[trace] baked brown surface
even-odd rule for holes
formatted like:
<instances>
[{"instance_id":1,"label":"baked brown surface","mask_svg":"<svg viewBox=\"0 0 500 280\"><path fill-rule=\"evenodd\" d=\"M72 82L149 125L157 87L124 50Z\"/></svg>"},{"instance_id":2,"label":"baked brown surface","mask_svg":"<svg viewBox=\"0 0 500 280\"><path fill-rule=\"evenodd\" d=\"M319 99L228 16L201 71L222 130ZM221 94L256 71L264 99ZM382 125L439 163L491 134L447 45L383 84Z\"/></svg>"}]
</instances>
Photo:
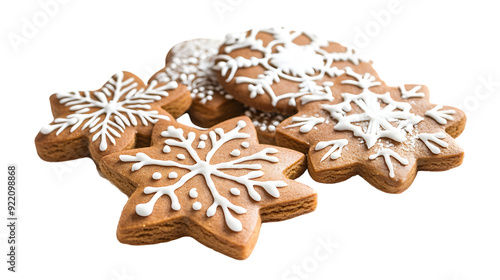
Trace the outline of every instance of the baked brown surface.
<instances>
[{"instance_id":1,"label":"baked brown surface","mask_svg":"<svg viewBox=\"0 0 500 280\"><path fill-rule=\"evenodd\" d=\"M458 166L462 163L464 152L453 139L459 136L464 129L467 117L461 110L447 106L437 106L429 102L429 89L424 85L405 85L401 87L389 87L372 72L371 66L364 69L358 69L358 73L351 71L339 77L332 88L334 100L314 102L299 107L299 112L281 123L277 130L276 140L279 145L297 150L308 154L308 170L314 180L324 183L337 183L358 174L371 184L382 191L392 193L401 193L410 186L419 170L438 171L447 170Z\"/></svg>"},{"instance_id":2,"label":"baked brown surface","mask_svg":"<svg viewBox=\"0 0 500 280\"><path fill-rule=\"evenodd\" d=\"M238 117L224 122L206 130L199 130L171 121L160 120L154 127L152 147L125 151L107 156L101 161L101 169L112 182L131 196L123 210L117 230L117 235L120 242L136 245L165 242L185 236L191 236L206 246L236 259L244 259L249 256L255 245L262 222L279 221L314 211L317 202L316 191L294 180L306 170L305 156L301 153L281 147L259 144L254 127L248 117ZM157 197L156 194L162 192L173 194L174 198L167 194ZM211 208L216 210L212 217L208 214ZM195 188L196 196L191 195ZM208 163L211 167L202 167ZM149 202L149 208L143 205ZM220 204L214 206L214 201Z\"/></svg>"},{"instance_id":3,"label":"baked brown surface","mask_svg":"<svg viewBox=\"0 0 500 280\"><path fill-rule=\"evenodd\" d=\"M35 144L39 155L43 160L56 162L70 160L85 157L91 157L97 164L103 156L120 151L149 145L154 122L162 117L172 119L179 116L189 108L191 101L189 90L183 85L159 83L145 84L134 74L127 72L119 72L112 77L101 89L93 91L81 91L55 94L50 97L52 112L55 119L52 123L44 127L35 138ZM104 120L109 120L104 124Z\"/></svg>"}]
</instances>

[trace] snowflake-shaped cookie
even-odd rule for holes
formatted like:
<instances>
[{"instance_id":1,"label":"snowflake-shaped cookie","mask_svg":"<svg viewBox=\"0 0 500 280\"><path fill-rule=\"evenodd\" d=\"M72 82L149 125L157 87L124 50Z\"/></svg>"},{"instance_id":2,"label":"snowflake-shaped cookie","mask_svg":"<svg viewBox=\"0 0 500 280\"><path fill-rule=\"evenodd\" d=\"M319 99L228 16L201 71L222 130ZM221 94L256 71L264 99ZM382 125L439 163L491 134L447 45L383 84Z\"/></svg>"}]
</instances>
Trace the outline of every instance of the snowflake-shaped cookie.
<instances>
[{"instance_id":1,"label":"snowflake-shaped cookie","mask_svg":"<svg viewBox=\"0 0 500 280\"><path fill-rule=\"evenodd\" d=\"M243 107L240 103L234 101L232 95L228 94L219 84L212 68L214 64L214 58L217 53L222 42L218 40L208 39L193 39L175 45L169 52L166 59L166 66L152 77L150 81L154 80L165 83L173 81L186 85L191 92L191 96L193 100L189 113L194 124L204 127L209 127L227 119L241 114Z\"/></svg>"},{"instance_id":2,"label":"snowflake-shaped cookie","mask_svg":"<svg viewBox=\"0 0 500 280\"><path fill-rule=\"evenodd\" d=\"M297 177L305 170L305 158L301 153L284 148L259 144L251 121L246 116L229 120L207 130L199 130L170 121L159 121L153 130L152 147L121 152L105 157L100 164L104 174L127 193L134 191L123 211L118 228L118 237L121 242L132 244L146 244L169 241L187 235L216 250L238 259L246 258L254 246L261 222L282 220L313 211L316 204L316 193L306 186L290 179Z\"/></svg>"},{"instance_id":3,"label":"snowflake-shaped cookie","mask_svg":"<svg viewBox=\"0 0 500 280\"><path fill-rule=\"evenodd\" d=\"M90 156L98 162L104 155L138 146L144 146L148 145L154 123L161 119L170 120L172 116L167 111L177 116L186 111L190 104L189 92L184 85L179 86L176 82L160 83L154 81L146 86L137 76L127 72L119 72L110 78L101 89L93 91L81 91L58 93L51 96L52 111L55 118L52 123L43 127L35 140L37 150L41 158L48 161L61 161Z\"/></svg>"},{"instance_id":4,"label":"snowflake-shaped cookie","mask_svg":"<svg viewBox=\"0 0 500 280\"><path fill-rule=\"evenodd\" d=\"M438 171L450 169L461 164L463 157L463 151L454 140L463 130L465 125L465 114L456 108L430 104L427 87L419 85L404 85L397 88L387 86L368 69L358 73L346 67L346 73L337 79L332 89L334 100L314 102L300 107L297 114L285 120L277 129L276 138L277 143L309 154L308 161L310 175L317 181L327 183L339 182L358 174L379 189L392 193L399 193L407 189L414 179L418 170L427 170Z\"/></svg>"},{"instance_id":5,"label":"snowflake-shaped cookie","mask_svg":"<svg viewBox=\"0 0 500 280\"><path fill-rule=\"evenodd\" d=\"M302 105L312 101L323 100L332 101L330 89L334 78L344 73L345 66L355 68L361 65L371 65L366 61L361 59L351 48L345 47L337 43L330 42L310 33L294 31L282 28L261 29L263 30L254 29L247 32L228 34L224 44L221 48L214 67L217 72L220 84L238 100L247 105L263 111L272 111L287 114L295 113L298 99Z\"/></svg>"}]
</instances>

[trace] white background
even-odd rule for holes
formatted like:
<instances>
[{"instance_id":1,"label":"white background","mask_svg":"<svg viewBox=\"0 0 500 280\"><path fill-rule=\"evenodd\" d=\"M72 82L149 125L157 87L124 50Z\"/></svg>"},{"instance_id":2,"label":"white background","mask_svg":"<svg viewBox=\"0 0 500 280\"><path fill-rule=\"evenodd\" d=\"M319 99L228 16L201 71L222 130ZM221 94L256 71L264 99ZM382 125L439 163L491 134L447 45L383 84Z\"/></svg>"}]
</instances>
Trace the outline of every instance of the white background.
<instances>
[{"instance_id":1,"label":"white background","mask_svg":"<svg viewBox=\"0 0 500 280\"><path fill-rule=\"evenodd\" d=\"M5 261L7 229L2 221L0 228L1 279L166 279L281 279L333 279L434 280L500 279L500 185L497 180L499 172L499 120L500 85L497 81L488 89L481 80L500 81L499 7L486 1L396 1L396 9L388 8L390 1L280 1L220 0L181 1L68 1L53 8L49 17L38 1L3 1L0 5L1 157L1 181L5 187L7 163L17 163L19 170L19 192L18 273L8 273ZM127 198L96 173L89 158L67 163L49 163L38 159L33 141L40 127L52 120L48 97L56 91L97 89L114 73L121 70L131 71L145 80L163 66L165 56L171 46L184 40L202 37L223 38L226 33L268 26L284 26L323 34L331 39L358 47L363 55L375 62L374 67L388 84L419 83L429 85L433 103L464 106L468 115L467 129L457 140L467 153L463 165L451 171L435 173L420 172L409 190L399 195L384 194L357 177L333 186L313 182L307 174L298 179L316 189L319 195L319 204L316 212L283 222L264 224L256 248L248 260L237 261L209 249L189 238L152 246L132 246L120 244L115 237L116 224ZM0 194L0 217L6 217L6 188ZM37 29L23 35L27 22L35 23ZM327 252L321 245L327 240L336 244ZM16 35L18 44L11 42Z\"/></svg>"}]
</instances>

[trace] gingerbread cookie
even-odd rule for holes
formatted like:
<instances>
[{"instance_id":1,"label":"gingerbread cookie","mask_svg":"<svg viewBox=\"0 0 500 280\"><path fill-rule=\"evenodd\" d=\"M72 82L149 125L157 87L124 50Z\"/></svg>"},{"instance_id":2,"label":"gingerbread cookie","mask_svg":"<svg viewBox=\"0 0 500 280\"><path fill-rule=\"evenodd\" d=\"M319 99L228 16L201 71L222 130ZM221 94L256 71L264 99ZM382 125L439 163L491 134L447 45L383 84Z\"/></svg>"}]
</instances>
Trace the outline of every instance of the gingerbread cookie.
<instances>
[{"instance_id":1,"label":"gingerbread cookie","mask_svg":"<svg viewBox=\"0 0 500 280\"><path fill-rule=\"evenodd\" d=\"M258 138L260 143L276 145L275 136L276 128L287 116L278 113L272 112L264 112L256 109L252 107L246 107L244 115L250 118L257 131Z\"/></svg>"},{"instance_id":2,"label":"gingerbread cookie","mask_svg":"<svg viewBox=\"0 0 500 280\"><path fill-rule=\"evenodd\" d=\"M277 128L276 139L278 144L308 153L308 170L314 180L325 183L337 183L357 174L382 191L393 193L400 193L407 189L413 181L418 170L441 171L459 166L463 159L464 153L454 140L464 129L466 118L463 112L456 108L431 104L427 87L420 85L405 85L398 87L389 87L368 71L357 73L348 67L345 74L339 77L332 91L334 99L330 101L318 101L303 105L299 104L299 112L281 123Z\"/></svg>"},{"instance_id":3,"label":"gingerbread cookie","mask_svg":"<svg viewBox=\"0 0 500 280\"><path fill-rule=\"evenodd\" d=\"M150 244L169 241L185 236L191 236L203 244L217 251L237 259L244 259L248 257L256 242L262 222L280 221L313 211L316 207L317 199L315 191L308 187L293 180L304 172L306 165L304 154L284 148L259 144L254 127L248 117L239 117L221 123L207 130L200 130L171 121L160 120L153 129L152 147L125 151L107 156L101 162L101 169L107 177L127 193L133 193L123 210L118 227L117 234L119 241L132 245Z\"/></svg>"},{"instance_id":4,"label":"gingerbread cookie","mask_svg":"<svg viewBox=\"0 0 500 280\"><path fill-rule=\"evenodd\" d=\"M202 127L209 127L228 119L242 114L244 109L242 104L233 100L233 97L222 89L218 82L212 70L214 59L222 42L218 40L206 39L194 39L177 44L170 50L167 56L165 68L159 71L152 77L150 81L155 80L161 82L177 81L179 83L186 85L191 92L192 100L192 104L188 112L193 123Z\"/></svg>"},{"instance_id":5,"label":"gingerbread cookie","mask_svg":"<svg viewBox=\"0 0 500 280\"><path fill-rule=\"evenodd\" d=\"M35 140L37 151L40 157L47 161L65 161L90 156L97 164L104 155L136 147L149 146L153 124L162 119L169 120L182 114L189 108L191 101L189 92L185 85L179 85L175 82L161 83L154 81L146 85L134 74L127 72L119 72L110 78L101 89L93 91L78 91L53 94L50 99L54 121L41 129Z\"/></svg>"},{"instance_id":6,"label":"gingerbread cookie","mask_svg":"<svg viewBox=\"0 0 500 280\"><path fill-rule=\"evenodd\" d=\"M220 48L214 67L220 84L239 101L248 106L267 112L276 112L287 115L297 113L296 103L306 104L313 101L322 100L332 101L330 89L335 78L343 73L346 66L355 69L361 66L366 67L371 67L371 63L360 58L352 49L333 42L330 42L310 33L272 28L274 29L253 29L247 32L228 34L224 43Z\"/></svg>"}]
</instances>

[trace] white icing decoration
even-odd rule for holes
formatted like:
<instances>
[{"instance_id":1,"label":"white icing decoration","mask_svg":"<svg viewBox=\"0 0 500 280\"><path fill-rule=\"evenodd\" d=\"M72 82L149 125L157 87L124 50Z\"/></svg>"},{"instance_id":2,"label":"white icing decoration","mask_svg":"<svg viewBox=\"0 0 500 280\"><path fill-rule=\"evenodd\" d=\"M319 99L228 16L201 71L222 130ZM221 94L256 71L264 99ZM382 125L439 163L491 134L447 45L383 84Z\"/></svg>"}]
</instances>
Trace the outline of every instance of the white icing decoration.
<instances>
[{"instance_id":1,"label":"white icing decoration","mask_svg":"<svg viewBox=\"0 0 500 280\"><path fill-rule=\"evenodd\" d=\"M434 134L426 133L419 133L418 138L428 147L431 152L435 154L439 154L441 151L439 147L438 147L429 141L431 141L444 148L448 148L448 143L439 139L443 139L446 137L445 133L441 132L437 132L439 133L432 133Z\"/></svg>"},{"instance_id":2,"label":"white icing decoration","mask_svg":"<svg viewBox=\"0 0 500 280\"><path fill-rule=\"evenodd\" d=\"M376 159L377 157L382 156L389 170L389 176L392 178L396 177L395 176L394 168L391 160L390 157L393 157L403 165L408 165L409 163L408 159L403 158L397 153L394 151L390 149L381 149L375 154L369 156L369 159L372 160Z\"/></svg>"},{"instance_id":3,"label":"white icing decoration","mask_svg":"<svg viewBox=\"0 0 500 280\"><path fill-rule=\"evenodd\" d=\"M185 155L181 154L178 154L177 157L179 160L182 160L186 158Z\"/></svg>"},{"instance_id":4,"label":"white icing decoration","mask_svg":"<svg viewBox=\"0 0 500 280\"><path fill-rule=\"evenodd\" d=\"M189 195L191 198L196 198L198 197L198 193L196 189L197 188L192 188L191 190L190 188Z\"/></svg>"},{"instance_id":5,"label":"white icing decoration","mask_svg":"<svg viewBox=\"0 0 500 280\"><path fill-rule=\"evenodd\" d=\"M305 116L303 117L292 117L292 121L297 123L286 126L285 128L291 128L300 126L299 132L304 133L310 132L316 125L317 125L325 122L325 118L321 117L309 117Z\"/></svg>"},{"instance_id":6,"label":"white icing decoration","mask_svg":"<svg viewBox=\"0 0 500 280\"><path fill-rule=\"evenodd\" d=\"M231 188L230 191L231 194L236 196L240 195L241 192L240 191L238 188Z\"/></svg>"},{"instance_id":7,"label":"white icing decoration","mask_svg":"<svg viewBox=\"0 0 500 280\"><path fill-rule=\"evenodd\" d=\"M153 173L152 177L154 180L158 180L161 179L162 176L160 172L157 172Z\"/></svg>"},{"instance_id":8,"label":"white icing decoration","mask_svg":"<svg viewBox=\"0 0 500 280\"><path fill-rule=\"evenodd\" d=\"M100 90L96 91L92 94L88 91L61 93L55 94L61 104L68 106L70 111L75 111L63 118L56 118L53 124L46 125L41 129L41 133L48 134L57 129L56 135L58 135L67 128L71 127L70 132L74 132L80 125L82 130L88 128L90 133L95 133L92 138L92 143L100 138L100 143L99 147L100 151L106 151L108 146L107 139L114 145L116 144L115 137L119 138L127 126L137 126L139 119L144 126L150 123L155 123L160 119L170 120L167 116L159 114L158 111L152 110L149 104L155 102L168 95L167 91L177 88L177 82L171 82L158 87L158 81L153 81L145 88L137 88L138 84L132 77L123 81L124 73L120 72L112 77ZM94 111L90 112L92 108Z\"/></svg>"},{"instance_id":9,"label":"white icing decoration","mask_svg":"<svg viewBox=\"0 0 500 280\"><path fill-rule=\"evenodd\" d=\"M237 149L235 149L229 154L232 156L236 157L240 155L241 153L241 151Z\"/></svg>"},{"instance_id":10,"label":"white icing decoration","mask_svg":"<svg viewBox=\"0 0 500 280\"><path fill-rule=\"evenodd\" d=\"M240 145L244 148L248 148L249 147L249 143L247 142L242 142Z\"/></svg>"},{"instance_id":11,"label":"white icing decoration","mask_svg":"<svg viewBox=\"0 0 500 280\"><path fill-rule=\"evenodd\" d=\"M453 120L453 116L451 116L457 112L454 110L447 110L439 111L444 107L441 105L437 105L432 109L425 112L425 116L431 117L432 118L438 123L442 125L443 125L447 124L447 120Z\"/></svg>"},{"instance_id":12,"label":"white icing decoration","mask_svg":"<svg viewBox=\"0 0 500 280\"><path fill-rule=\"evenodd\" d=\"M411 132L414 126L424 119L410 112L412 106L408 103L394 101L391 97L389 92L382 94L376 94L368 88L381 84L374 79L376 78L367 73L363 75L355 73L348 67L345 72L357 80L345 80L341 83L355 85L363 89L362 93L358 94L343 93L342 96L344 101L338 104L322 104L321 107L330 113L331 117L338 122L333 128L340 131L348 130L353 132L354 136L361 137L365 140L367 148L371 148L379 138L386 137L398 142L402 142L406 140L407 132ZM346 114L352 110L351 101L363 110L363 113L351 114ZM363 127L354 124L367 121L367 127L363 129ZM392 122L397 122L397 127L393 126ZM383 103L387 105L384 107L380 106Z\"/></svg>"},{"instance_id":13,"label":"white icing decoration","mask_svg":"<svg viewBox=\"0 0 500 280\"><path fill-rule=\"evenodd\" d=\"M144 188L144 194L154 194L150 201L136 206L136 213L141 216L147 216L151 214L158 199L164 195L169 195L171 202L171 209L176 210L182 209L175 191L192 178L198 175L203 176L207 187L213 198L213 204L208 208L206 213L207 217L212 217L220 205L227 225L232 230L238 232L242 230L242 225L240 221L231 215L231 210L237 214L246 214L246 209L240 206L235 205L219 193L212 178L213 175L245 186L250 197L255 201L261 201L261 195L255 190L255 186L260 186L270 195L275 198L279 197L278 187L283 187L287 185L284 181L257 181L252 179L261 177L264 173L260 164L253 162L260 160L274 163L278 162L278 157L268 155L278 153L277 149L269 147L263 149L259 152L227 162L222 162L215 164L210 163L211 159L220 148L231 140L249 138L250 134L239 132L247 124L240 119L234 129L226 133L221 127L208 132L212 147L203 161L192 146L197 134L189 132L185 138L183 129L170 126L160 134L168 139L164 143L184 149L195 162L191 165L183 164L176 161L153 159L143 153L138 153L134 156L121 155L120 160L124 162L136 162L131 166L131 171L137 171L143 167L152 165L156 166L173 167L190 171L181 177L178 181L171 185L160 187L148 187ZM222 170L253 170L246 174L239 176L227 174Z\"/></svg>"},{"instance_id":14,"label":"white icing decoration","mask_svg":"<svg viewBox=\"0 0 500 280\"><path fill-rule=\"evenodd\" d=\"M226 36L224 52L229 53L236 50L248 47L253 51L262 53L262 58L256 57L245 58L240 56L235 58L225 54L216 56L217 63L213 68L221 72L222 76L227 76L226 83L234 79L237 84L246 83L248 87L250 98L254 98L262 93L270 96L272 105L276 106L279 101L287 99L290 106L296 106L296 99L301 98L302 104L319 100L327 100L332 101L333 97L330 90L331 81L318 86L317 81L321 81L325 74L333 78L345 72L332 65L333 62L348 61L356 65L362 60L354 52L351 48L347 48L345 52L329 53L321 48L328 46L328 42L312 34L301 32L295 32L282 28L261 29L263 30L254 29L249 32L230 34ZM270 86L283 79L299 83L299 91L277 95ZM235 77L236 71L248 67L261 66L266 70L255 78L239 76ZM263 47L263 41L255 37L260 31L272 35L275 39ZM293 40L303 34L312 41L306 45L296 45Z\"/></svg>"},{"instance_id":15,"label":"white icing decoration","mask_svg":"<svg viewBox=\"0 0 500 280\"><path fill-rule=\"evenodd\" d=\"M165 145L163 149L164 154L165 153L169 153L171 150L171 148L167 145Z\"/></svg>"},{"instance_id":16,"label":"white icing decoration","mask_svg":"<svg viewBox=\"0 0 500 280\"><path fill-rule=\"evenodd\" d=\"M402 85L399 87L401 92L401 97L404 99L413 98L420 97L418 98L425 97L425 94L422 92L417 92L423 87L419 86L416 86L414 87L410 90L406 90L405 86L403 85Z\"/></svg>"},{"instance_id":17,"label":"white icing decoration","mask_svg":"<svg viewBox=\"0 0 500 280\"><path fill-rule=\"evenodd\" d=\"M202 134L201 136L200 134L200 140L205 141L209 138L208 137L206 134Z\"/></svg>"},{"instance_id":18,"label":"white icing decoration","mask_svg":"<svg viewBox=\"0 0 500 280\"><path fill-rule=\"evenodd\" d=\"M200 210L202 206L200 202L195 202L194 204L193 202L192 209L196 211Z\"/></svg>"},{"instance_id":19,"label":"white icing decoration","mask_svg":"<svg viewBox=\"0 0 500 280\"><path fill-rule=\"evenodd\" d=\"M222 42L218 40L208 39L195 39L178 44L172 48L171 52L173 53L170 63L161 72L156 75L155 79L162 82L169 81L178 81L187 86L191 93L192 98L196 98L203 104L212 100L215 93L223 96L227 99L234 99L231 95L225 92L218 82L214 72L211 69L214 63L214 57L217 53Z\"/></svg>"},{"instance_id":20,"label":"white icing decoration","mask_svg":"<svg viewBox=\"0 0 500 280\"><path fill-rule=\"evenodd\" d=\"M174 179L178 177L178 174L175 172L170 172L168 176L169 179Z\"/></svg>"},{"instance_id":21,"label":"white icing decoration","mask_svg":"<svg viewBox=\"0 0 500 280\"><path fill-rule=\"evenodd\" d=\"M204 141L200 141L197 147L198 149L202 149L205 148L206 144Z\"/></svg>"},{"instance_id":22,"label":"white icing decoration","mask_svg":"<svg viewBox=\"0 0 500 280\"><path fill-rule=\"evenodd\" d=\"M280 113L264 112L256 109L252 107L247 107L244 114L251 119L255 127L261 131L264 132L264 131L275 132L277 126L285 119L284 115L278 114Z\"/></svg>"},{"instance_id":23,"label":"white icing decoration","mask_svg":"<svg viewBox=\"0 0 500 280\"><path fill-rule=\"evenodd\" d=\"M344 146L348 145L348 140L346 139L337 139L339 140L323 141L319 142L315 147L315 151L318 151L323 149L329 146L333 146L332 147L328 152L324 154L320 161L324 161L329 155L332 160L338 159L337 158L341 157L342 150Z\"/></svg>"}]
</instances>

